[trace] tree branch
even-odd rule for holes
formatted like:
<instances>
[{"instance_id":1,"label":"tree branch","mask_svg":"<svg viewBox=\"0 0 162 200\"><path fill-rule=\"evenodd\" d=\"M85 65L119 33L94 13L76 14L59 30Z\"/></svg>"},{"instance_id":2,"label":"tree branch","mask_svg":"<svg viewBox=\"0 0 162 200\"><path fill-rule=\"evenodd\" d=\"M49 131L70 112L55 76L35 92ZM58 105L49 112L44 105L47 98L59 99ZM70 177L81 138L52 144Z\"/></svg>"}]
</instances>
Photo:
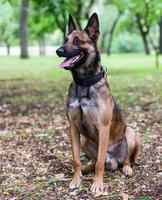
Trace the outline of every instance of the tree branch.
<instances>
[{"instance_id":1,"label":"tree branch","mask_svg":"<svg viewBox=\"0 0 162 200\"><path fill-rule=\"evenodd\" d=\"M147 27L148 33L149 31L148 18L150 10L149 9L149 5L147 1L145 0L144 0L145 10L145 14L144 18L145 26Z\"/></svg>"},{"instance_id":2,"label":"tree branch","mask_svg":"<svg viewBox=\"0 0 162 200\"><path fill-rule=\"evenodd\" d=\"M82 0L78 0L77 3L76 17L76 20L77 24L81 30L81 22L80 24L82 10L83 6L83 2L80 1Z\"/></svg>"},{"instance_id":3,"label":"tree branch","mask_svg":"<svg viewBox=\"0 0 162 200\"><path fill-rule=\"evenodd\" d=\"M88 21L89 17L89 12L91 8L95 1L96 0L90 0L89 3L89 4L86 9L85 13L85 17Z\"/></svg>"},{"instance_id":4,"label":"tree branch","mask_svg":"<svg viewBox=\"0 0 162 200\"><path fill-rule=\"evenodd\" d=\"M121 14L121 12L119 12L117 17L114 21L109 33L110 34L109 45L108 43L107 53L110 54L111 48L113 37L114 32L117 24L120 18Z\"/></svg>"}]
</instances>

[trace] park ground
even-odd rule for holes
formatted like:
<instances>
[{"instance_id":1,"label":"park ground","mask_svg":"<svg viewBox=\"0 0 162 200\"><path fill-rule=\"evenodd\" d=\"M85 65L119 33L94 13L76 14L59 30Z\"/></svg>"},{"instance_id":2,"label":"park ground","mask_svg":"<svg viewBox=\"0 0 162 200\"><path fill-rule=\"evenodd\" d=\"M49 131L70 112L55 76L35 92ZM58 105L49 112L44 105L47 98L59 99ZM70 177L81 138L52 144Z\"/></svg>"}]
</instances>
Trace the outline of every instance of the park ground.
<instances>
[{"instance_id":1,"label":"park ground","mask_svg":"<svg viewBox=\"0 0 162 200\"><path fill-rule=\"evenodd\" d=\"M70 146L68 136L68 123L65 114L65 101L69 84L71 80L70 72L59 69L57 66L60 61L57 57L33 57L28 60L21 60L17 57L0 57L0 200L37 200L74 199L78 200L89 199L94 199L89 190L92 181L93 173L84 176L82 185L79 189L72 191L68 189L68 184L72 177L72 160ZM162 140L161 136L162 132L162 56L160 59L160 68L156 69L153 56L149 56L133 54L120 54L122 55L102 56L102 64L107 67L108 71L107 78L114 96L119 104L127 123L131 124L136 131L140 133L142 142L141 154L134 168L134 175L130 178L124 177L120 171L110 172L105 172L104 180L107 187L107 195L95 199L105 199L116 200L120 199L143 200L161 200L162 186L161 181L162 173L160 153L162 152ZM82 162L88 160L83 153L81 157Z\"/></svg>"}]
</instances>

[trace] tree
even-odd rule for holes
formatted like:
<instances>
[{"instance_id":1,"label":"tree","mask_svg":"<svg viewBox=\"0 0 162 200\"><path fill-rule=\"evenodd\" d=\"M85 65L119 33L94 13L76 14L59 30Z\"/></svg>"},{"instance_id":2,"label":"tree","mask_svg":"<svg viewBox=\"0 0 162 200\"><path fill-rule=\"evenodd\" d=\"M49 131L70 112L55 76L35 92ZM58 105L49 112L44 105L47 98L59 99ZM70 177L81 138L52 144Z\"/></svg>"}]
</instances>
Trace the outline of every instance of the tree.
<instances>
[{"instance_id":1,"label":"tree","mask_svg":"<svg viewBox=\"0 0 162 200\"><path fill-rule=\"evenodd\" d=\"M148 36L150 29L150 25L148 21L149 13L150 15L150 9L148 1L144 0L142 4L142 6L143 6L141 11L136 9L136 13L135 14L137 25L141 35L144 45L145 49L145 53L148 54L150 54L150 51L148 43ZM135 7L137 7L138 3L138 2L137 0Z\"/></svg>"},{"instance_id":2,"label":"tree","mask_svg":"<svg viewBox=\"0 0 162 200\"><path fill-rule=\"evenodd\" d=\"M159 22L159 53L162 54L162 17L161 15Z\"/></svg>"},{"instance_id":3,"label":"tree","mask_svg":"<svg viewBox=\"0 0 162 200\"><path fill-rule=\"evenodd\" d=\"M40 4L40 2L34 1L33 1L31 5L31 9L29 19L28 18L29 24L29 38L30 40L34 40L38 42L39 50L39 54L41 55L45 55L45 53L46 35L53 32L57 27L55 23L54 22L53 16L50 13L46 12L47 9L48 8L43 5Z\"/></svg>"},{"instance_id":4,"label":"tree","mask_svg":"<svg viewBox=\"0 0 162 200\"><path fill-rule=\"evenodd\" d=\"M86 2L83 0L79 0L77 1L76 2L76 9L74 9L74 15L76 18L77 25L78 25L80 29L82 28L81 25L81 19L84 19L84 17L87 21L89 18L89 13L92 7L95 2L95 0L90 0Z\"/></svg>"},{"instance_id":5,"label":"tree","mask_svg":"<svg viewBox=\"0 0 162 200\"><path fill-rule=\"evenodd\" d=\"M1 11L0 20L0 41L4 42L6 46L7 50L7 53L9 56L10 52L10 48L12 44L14 44L17 38L16 33L18 28L18 24L15 21L15 20L12 8L11 8L10 4L9 4L5 2L3 5L0 5L0 13Z\"/></svg>"},{"instance_id":6,"label":"tree","mask_svg":"<svg viewBox=\"0 0 162 200\"><path fill-rule=\"evenodd\" d=\"M110 37L109 35L109 42L107 48L107 54L110 54L111 53L111 49L113 38L113 37L115 30L116 27L121 15L121 12L118 12L118 14L116 18L113 22L112 26L109 33Z\"/></svg>"},{"instance_id":7,"label":"tree","mask_svg":"<svg viewBox=\"0 0 162 200\"><path fill-rule=\"evenodd\" d=\"M28 17L29 4L29 0L22 0L21 4L20 15L20 30L19 28L20 34L20 45L21 53L20 57L23 58L27 58L29 57L28 50L28 29L27 25Z\"/></svg>"},{"instance_id":8,"label":"tree","mask_svg":"<svg viewBox=\"0 0 162 200\"><path fill-rule=\"evenodd\" d=\"M108 17L106 17L107 21L107 24L105 24L106 29L103 32L102 37L101 46L105 52L106 50L107 54L110 54L111 52L111 50L113 39L114 34L118 23L120 18L123 13L125 9L125 3L117 0L113 0L107 1L105 0L104 3L110 7L110 10L104 6L106 10L107 14L105 13L105 15L108 15L109 12L111 16L110 20L108 22ZM109 37L106 49L105 48L105 41L107 34ZM110 13L111 11L113 13ZM114 16L115 14L115 18Z\"/></svg>"},{"instance_id":9,"label":"tree","mask_svg":"<svg viewBox=\"0 0 162 200\"><path fill-rule=\"evenodd\" d=\"M160 9L162 8L161 1L159 0L153 0L155 1L149 0L143 0L142 2L139 0L135 0L131 5L130 11L134 13L135 14L137 26L140 32L144 45L145 49L145 53L148 54L150 53L150 51L148 43L148 39L150 31L151 26L156 22L156 24L159 18L159 15L162 10Z\"/></svg>"},{"instance_id":10,"label":"tree","mask_svg":"<svg viewBox=\"0 0 162 200\"><path fill-rule=\"evenodd\" d=\"M54 21L57 25L57 26L60 30L61 31L63 36L63 41L66 37L66 34L67 18L69 14L73 15L76 20L78 26L81 28L81 22L83 19L87 19L89 16L89 12L91 8L95 1L95 0L86 1L84 0L77 0L79 1L73 0L42 0L42 1L47 8L47 12L49 12L53 15L54 19Z\"/></svg>"},{"instance_id":11,"label":"tree","mask_svg":"<svg viewBox=\"0 0 162 200\"><path fill-rule=\"evenodd\" d=\"M100 18L101 32L100 43L101 51L103 52L107 52L109 55L111 52L111 48L113 40L113 36L118 22L120 18L121 14L117 8L116 6L112 5L101 5L102 13L99 13ZM107 15L106 16L106 17L103 16Z\"/></svg>"},{"instance_id":12,"label":"tree","mask_svg":"<svg viewBox=\"0 0 162 200\"><path fill-rule=\"evenodd\" d=\"M136 23L138 29L142 39L144 46L146 55L150 53L150 51L148 39L150 31L151 26L156 22L156 24L158 20L162 11L162 5L161 0L153 0L155 1L149 0L142 0L144 1L138 0L122 0L118 1L116 0L112 0L113 4L117 6L119 8L123 10L128 13L128 17L132 19L132 23Z\"/></svg>"}]
</instances>

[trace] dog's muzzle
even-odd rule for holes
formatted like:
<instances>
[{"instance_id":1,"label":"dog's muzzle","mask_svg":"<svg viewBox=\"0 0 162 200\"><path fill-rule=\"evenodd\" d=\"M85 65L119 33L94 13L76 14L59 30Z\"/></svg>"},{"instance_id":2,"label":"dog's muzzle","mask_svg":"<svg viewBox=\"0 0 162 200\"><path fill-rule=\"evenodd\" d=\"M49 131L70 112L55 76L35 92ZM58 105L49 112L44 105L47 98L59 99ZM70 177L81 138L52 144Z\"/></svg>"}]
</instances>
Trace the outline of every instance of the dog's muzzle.
<instances>
[{"instance_id":1,"label":"dog's muzzle","mask_svg":"<svg viewBox=\"0 0 162 200\"><path fill-rule=\"evenodd\" d=\"M66 47L68 46L63 45L57 49L56 52L59 57L63 57L67 58L59 65L59 67L67 69L70 69L74 67L74 66L78 66L78 65L83 63L85 61L87 54L87 50L85 49L70 49Z\"/></svg>"},{"instance_id":2,"label":"dog's muzzle","mask_svg":"<svg viewBox=\"0 0 162 200\"><path fill-rule=\"evenodd\" d=\"M65 53L65 48L61 46L62 47L60 47L56 50L56 54L60 57L63 57Z\"/></svg>"}]
</instances>

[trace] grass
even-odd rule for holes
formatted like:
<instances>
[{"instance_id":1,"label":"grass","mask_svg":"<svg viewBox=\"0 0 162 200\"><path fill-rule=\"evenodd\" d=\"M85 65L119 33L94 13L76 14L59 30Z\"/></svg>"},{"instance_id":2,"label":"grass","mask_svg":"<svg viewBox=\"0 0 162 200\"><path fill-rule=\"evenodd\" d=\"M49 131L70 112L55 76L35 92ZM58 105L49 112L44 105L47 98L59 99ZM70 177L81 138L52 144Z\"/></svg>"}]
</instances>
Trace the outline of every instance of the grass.
<instances>
[{"instance_id":1,"label":"grass","mask_svg":"<svg viewBox=\"0 0 162 200\"><path fill-rule=\"evenodd\" d=\"M16 104L20 101L24 102L28 101L30 102L38 100L38 97L41 93L42 99L46 102L54 102L59 101L59 98L64 95L67 91L69 84L71 80L71 76L69 72L58 68L58 64L62 59L55 56L53 57L32 57L27 60L22 60L17 57L0 57L0 83L4 85L1 89L1 93L5 92L8 87L13 87L14 96L10 97L10 101ZM160 69L156 69L154 65L154 57L141 54L121 54L119 55L112 55L108 57L107 55L102 55L102 64L108 68L108 78L111 89L114 95L121 103L138 105L142 100L142 98L147 98L147 94L152 94L152 100L160 99L162 95L161 91L162 79L162 57L160 57ZM23 96L16 93L19 93L16 91L18 87L23 90L23 86L21 87L22 83L28 89L27 93L25 88ZM39 95L32 95L32 91L36 91Z\"/></svg>"},{"instance_id":2,"label":"grass","mask_svg":"<svg viewBox=\"0 0 162 200\"><path fill-rule=\"evenodd\" d=\"M59 58L55 56L53 57L32 57L29 59L20 59L17 57L11 57L1 56L0 59L0 78L1 80L12 79L38 79L42 78L45 79L49 79L49 78L53 79L54 77L58 79L57 75L61 76L67 76L68 72L57 67L59 62L61 62L62 58ZM115 75L117 73L123 75L125 71L127 74L131 74L134 76L139 77L147 74L150 72L158 71L155 69L154 62L154 57L152 56L148 56L141 54L118 54L112 55L108 57L106 54L102 55L102 64L107 67L112 72L111 75ZM162 65L162 58L161 56L160 61L161 67Z\"/></svg>"},{"instance_id":3,"label":"grass","mask_svg":"<svg viewBox=\"0 0 162 200\"><path fill-rule=\"evenodd\" d=\"M138 200L151 200L153 199L147 196L142 196L137 199Z\"/></svg>"}]
</instances>

